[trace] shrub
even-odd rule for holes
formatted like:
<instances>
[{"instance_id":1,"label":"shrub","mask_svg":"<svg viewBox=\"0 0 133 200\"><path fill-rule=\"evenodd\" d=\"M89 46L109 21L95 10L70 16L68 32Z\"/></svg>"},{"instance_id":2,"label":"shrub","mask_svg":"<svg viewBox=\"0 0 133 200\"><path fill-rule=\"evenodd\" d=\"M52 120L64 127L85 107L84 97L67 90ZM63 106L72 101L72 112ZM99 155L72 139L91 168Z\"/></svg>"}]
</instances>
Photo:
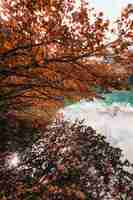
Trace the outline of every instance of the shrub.
<instances>
[{"instance_id":1,"label":"shrub","mask_svg":"<svg viewBox=\"0 0 133 200\"><path fill-rule=\"evenodd\" d=\"M101 200L109 199L111 200L126 198L129 200L133 199L133 175L129 169L133 166L126 160L122 162L122 153L120 149L111 147L110 144L105 141L105 137L96 133L93 129L82 124L82 122L76 122L71 125L67 122L63 122L56 124L47 127L42 137L23 153L20 164L17 168L9 172L10 176L4 178L4 182L6 179L6 188L3 188L3 191L11 195L13 199L28 199L28 196L24 196L30 194L29 200L34 193L36 198L36 199L57 200L78 200L82 199ZM18 192L18 183L22 184L24 188ZM10 189L6 191L7 186L10 180ZM11 180L15 180L15 184L11 185ZM0 186L2 189L2 180Z\"/></svg>"}]
</instances>

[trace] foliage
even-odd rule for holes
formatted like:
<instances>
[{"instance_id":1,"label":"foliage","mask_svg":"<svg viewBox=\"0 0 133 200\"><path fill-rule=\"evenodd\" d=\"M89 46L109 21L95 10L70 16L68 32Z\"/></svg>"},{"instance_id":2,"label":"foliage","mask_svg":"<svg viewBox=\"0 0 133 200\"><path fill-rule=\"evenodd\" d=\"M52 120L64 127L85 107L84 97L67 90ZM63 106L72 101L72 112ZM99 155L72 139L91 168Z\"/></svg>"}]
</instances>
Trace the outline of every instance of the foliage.
<instances>
[{"instance_id":1,"label":"foliage","mask_svg":"<svg viewBox=\"0 0 133 200\"><path fill-rule=\"evenodd\" d=\"M27 150L24 151L20 163L17 167L10 170L5 169L3 173L1 172L0 188L6 196L6 199L44 199L51 200L58 199L67 200L71 199L77 200L82 199L103 200L108 198L113 199L122 199L125 195L127 199L131 200L133 196L133 175L131 171L132 165L126 160L122 162L122 153L120 149L111 147L105 140L105 137L97 134L91 127L84 126L81 122L76 122L73 124L66 122L61 122L47 127L44 133L44 137L40 139Z\"/></svg>"},{"instance_id":2,"label":"foliage","mask_svg":"<svg viewBox=\"0 0 133 200\"><path fill-rule=\"evenodd\" d=\"M55 104L64 105L65 101L69 99L76 100L90 95L89 86L101 84L105 88L118 86L118 79L122 78L120 72L116 75L116 70L112 72L113 67L119 64L126 67L126 73L132 73L131 69L133 58L133 52L129 50L132 46L133 24L131 17L133 10L133 5L128 5L122 12L121 17L116 21L116 30L110 30L110 22L104 18L103 13L96 13L86 1L82 0L79 8L75 11L74 0L52 0L48 1L40 0L3 0L1 4L0 23L0 142L0 186L0 198L4 200L12 199L16 200L25 199L68 199L92 199L104 200L109 194L114 195L113 198L123 198L120 196L126 193L129 200L133 197L132 179L132 174L125 171L124 168L128 162L123 163L120 161L121 151L112 147L104 141L103 136L96 136L96 132L89 127L83 127L82 124L74 124L71 126L65 122L51 126L46 130L42 120L38 120L32 124L26 121L18 120L13 112L8 112L17 109L22 109L26 106L41 105L44 110L51 105L55 108ZM10 169L6 166L5 161L17 150L20 155L21 161L17 166ZM107 41L107 36L110 32L116 36L114 41ZM101 58L110 62L98 63ZM42 139L38 140L42 132L44 130ZM103 194L99 193L103 190ZM113 177L114 182L111 182Z\"/></svg>"},{"instance_id":3,"label":"foliage","mask_svg":"<svg viewBox=\"0 0 133 200\"><path fill-rule=\"evenodd\" d=\"M64 102L64 106L67 106L73 104L75 102L73 100L66 97L65 96Z\"/></svg>"},{"instance_id":4,"label":"foliage","mask_svg":"<svg viewBox=\"0 0 133 200\"><path fill-rule=\"evenodd\" d=\"M33 143L40 138L41 134L41 130L38 129L37 124L31 123L30 122L25 120L17 119L15 114L12 110L12 112L9 112L2 116L1 115L0 122L0 141L2 141L0 144L0 151L1 153L6 152L14 152L18 151L19 152L23 152L23 150L29 146L29 147L32 146Z\"/></svg>"},{"instance_id":5,"label":"foliage","mask_svg":"<svg viewBox=\"0 0 133 200\"><path fill-rule=\"evenodd\" d=\"M115 73L111 74L110 68L113 66L107 62L101 64L96 61L90 62L89 58L105 59L113 60L113 65L119 63L123 65L131 65L133 56L129 48L132 47L133 24L130 16L132 15L132 5L130 4L123 10L121 16L117 21L115 30L110 30L110 22L104 18L104 14L100 12L96 13L94 9L90 7L90 5L83 0L81 0L81 4L78 9L75 9L75 0L69 1L68 0L62 1L45 1L41 0L27 1L12 0L7 1L3 0L2 5L0 28L0 107L6 104L7 108L25 104L29 102L37 105L48 101L62 102L63 106L63 97L71 96L75 97L83 95L84 96L90 95L88 91L88 85L100 83L102 85L107 86L112 84L112 80L116 79ZM116 40L106 42L108 33L110 32L115 35ZM116 80L115 87L118 81Z\"/></svg>"}]
</instances>

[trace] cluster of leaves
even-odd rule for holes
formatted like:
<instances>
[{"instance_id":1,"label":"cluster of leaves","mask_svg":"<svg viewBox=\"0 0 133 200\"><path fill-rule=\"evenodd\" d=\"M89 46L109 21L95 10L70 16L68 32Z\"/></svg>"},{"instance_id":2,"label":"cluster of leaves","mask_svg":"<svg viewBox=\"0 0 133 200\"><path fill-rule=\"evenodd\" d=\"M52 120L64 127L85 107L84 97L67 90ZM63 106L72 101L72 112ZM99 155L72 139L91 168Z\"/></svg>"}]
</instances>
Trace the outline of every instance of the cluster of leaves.
<instances>
[{"instance_id":1,"label":"cluster of leaves","mask_svg":"<svg viewBox=\"0 0 133 200\"><path fill-rule=\"evenodd\" d=\"M22 119L18 119L13 111L11 113L11 111L5 114L1 115L0 116L0 153L9 152L17 152L15 151L22 152L28 145L30 148L35 141L41 137L41 132L40 124L36 124L38 123L36 121L32 123L32 122ZM39 127L40 129L38 129L38 125Z\"/></svg>"},{"instance_id":2,"label":"cluster of leaves","mask_svg":"<svg viewBox=\"0 0 133 200\"><path fill-rule=\"evenodd\" d=\"M32 100L34 103L38 98L38 105L41 101L53 101L57 102L62 100L64 96L72 96L72 92L79 92L83 94L88 93L88 89L87 85L96 82L105 80L104 84L110 84L112 80L108 77L106 73L100 73L96 69L104 67L96 63L90 64L88 60L91 56L98 57L109 57L113 59L115 63L122 62L131 65L132 63L132 53L127 50L132 44L132 30L133 26L130 16L132 13L132 4L123 10L121 18L117 21L118 27L114 32L117 34L117 40L105 43L107 33L110 33L109 21L104 19L103 13L96 13L85 1L81 0L81 6L75 10L74 5L74 1L51 1L35 0L31 1L21 0L12 0L7 1L3 0L2 2L0 26L0 106L7 105L15 105Z\"/></svg>"},{"instance_id":3,"label":"cluster of leaves","mask_svg":"<svg viewBox=\"0 0 133 200\"><path fill-rule=\"evenodd\" d=\"M133 173L128 169L132 170L132 165L126 160L122 162L122 151L118 148L114 148L107 143L104 136L96 134L96 132L90 127L84 126L82 122L76 122L72 124L63 121L63 122L56 124L47 127L42 138L24 151L21 157L21 162L17 167L10 170L4 170L3 175L1 171L1 179L0 183L1 193L1 198L6 199L12 199L16 200L25 199L34 199L39 200L43 199L52 200L56 199L65 200L85 200L93 199L91 200L118 199L124 199L133 200Z\"/></svg>"}]
</instances>

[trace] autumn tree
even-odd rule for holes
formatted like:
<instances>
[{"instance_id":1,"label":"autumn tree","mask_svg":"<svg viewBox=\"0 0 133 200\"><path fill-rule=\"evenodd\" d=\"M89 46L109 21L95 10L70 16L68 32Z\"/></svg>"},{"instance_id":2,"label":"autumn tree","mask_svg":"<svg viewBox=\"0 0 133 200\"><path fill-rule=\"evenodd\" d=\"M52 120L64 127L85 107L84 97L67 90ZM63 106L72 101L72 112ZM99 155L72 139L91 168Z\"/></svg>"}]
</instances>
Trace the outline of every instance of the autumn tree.
<instances>
[{"instance_id":1,"label":"autumn tree","mask_svg":"<svg viewBox=\"0 0 133 200\"><path fill-rule=\"evenodd\" d=\"M122 12L121 16L116 22L115 30L111 28L109 20L106 20L102 12L96 13L94 9L90 7L90 4L83 0L81 0L79 7L76 9L74 0L69 1L69 0L60 1L54 0L45 1L41 0L11 0L7 1L2 1L0 28L0 105L2 109L4 105L10 105L15 106L30 102L38 104L45 101L47 106L51 102L62 103L64 102L64 98L70 96L76 99L90 96L90 85L99 83L107 86L113 84L114 80L116 87L117 80L113 73L111 74L112 65L116 64L120 64L131 67L132 63L132 51L130 51L130 47L132 47L133 27L133 22L131 16L133 12L133 5L129 4ZM92 56L95 60L100 59L111 61L111 63L107 62L101 63L97 61L93 62L89 61ZM116 36L111 41L108 38L109 33Z\"/></svg>"},{"instance_id":2,"label":"autumn tree","mask_svg":"<svg viewBox=\"0 0 133 200\"><path fill-rule=\"evenodd\" d=\"M84 0L81 0L81 4L76 9L74 0L51 0L47 1L41 0L3 0L1 5L0 22L0 111L10 110L8 108L17 108L26 105L43 104L43 109L49 106L57 104L58 106L63 105L66 97L71 97L76 100L81 98L90 96L90 86L98 84L117 87L120 76L113 72L113 66L125 65L126 70L132 66L133 57L132 52L133 24L131 16L133 12L133 5L128 5L122 12L121 17L115 22L115 28L111 27L110 22L106 20L102 12L98 13ZM36 165L37 174L35 174L38 187L40 182L45 180L40 169L41 162L45 160L44 153L46 152L48 160L49 161L47 175L51 174L51 167L54 163L52 178L52 182L48 182L46 189L46 195L44 190L44 198L52 194L56 199L56 194L61 191L61 198L66 198L72 194L74 199L87 195L88 189L94 191L93 198L95 195L95 190L99 190L99 177L104 175L104 179L100 186L101 187L105 186L105 190L109 189L106 183L111 180L109 175L119 177L116 181L116 188L114 184L114 194L117 199L117 192L124 193L125 190L132 199L132 176L128 173L122 170L122 166L127 166L129 163L121 163L119 159L121 155L119 149L113 149L104 141L102 137L95 137L95 131L88 127L83 134L82 125L69 127L63 121L62 128L58 127L46 131L44 135L47 141L43 143L43 152L39 156L40 161L37 156L37 152L32 152L32 144L36 141L33 138L33 132L37 133L36 127L30 127L26 121L20 124L12 113L5 113L8 115L0 115L0 125L3 125L0 130L0 136L3 144L0 148L0 184L2 191L15 195L8 198L2 192L0 199L20 199L25 197L19 197L27 192L33 193L36 189L40 196L41 188L34 186L30 189L27 185L27 175L32 172ZM23 152L23 148L29 146L24 152L25 156L27 160L19 166L21 170L17 172L16 168L8 171L3 163L12 151L18 151ZM57 153L71 144L73 149L72 153L64 154L65 163L62 165L58 165L60 158ZM94 179L94 184L87 185L88 172L90 163L96 168L97 172L96 177L92 173L91 183ZM78 179L76 183L76 188L67 187L70 179L65 179L64 176L71 177L75 180L75 174L73 177L73 168L76 169ZM62 191L59 185L54 185L55 181L58 184L62 178L65 182ZM89 150L94 150L93 157L87 155ZM27 141L23 144L19 134ZM23 164L28 164L29 168L21 168ZM112 40L108 40L109 34L114 36ZM55 161L51 166L51 161L54 156ZM98 59L102 59L104 63L99 63ZM64 137L65 133L65 143L60 139ZM100 150L102 145L102 151L97 152L98 146ZM84 162L83 156L89 162ZM41 143L36 145L38 150ZM63 171L68 168L67 174ZM9 149L12 144L14 149ZM52 143L57 139L58 143ZM94 143L96 143L96 149L94 149ZM87 188L84 192L84 184ZM97 166L96 157L99 161ZM75 134L68 134L73 132L74 130ZM86 165L87 170L83 170ZM81 169L81 174L79 174L79 169ZM68 154L68 160L65 158ZM80 175L83 181L79 178Z\"/></svg>"}]
</instances>

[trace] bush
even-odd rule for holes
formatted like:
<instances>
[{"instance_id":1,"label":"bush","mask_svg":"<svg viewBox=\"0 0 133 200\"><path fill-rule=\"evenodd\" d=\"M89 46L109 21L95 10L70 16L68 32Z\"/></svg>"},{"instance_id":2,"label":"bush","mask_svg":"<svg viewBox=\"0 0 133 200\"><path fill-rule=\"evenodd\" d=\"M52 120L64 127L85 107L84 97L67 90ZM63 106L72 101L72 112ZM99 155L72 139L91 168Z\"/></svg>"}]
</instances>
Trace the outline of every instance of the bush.
<instances>
[{"instance_id":1,"label":"bush","mask_svg":"<svg viewBox=\"0 0 133 200\"><path fill-rule=\"evenodd\" d=\"M19 151L17 152L22 152L29 146L31 147L34 142L40 138L41 134L41 130L40 130L31 123L29 123L29 121L22 119L24 120L17 119L15 113L13 112L9 112L4 115L0 117L0 142L1 140L0 147L0 152L6 152L6 151L10 152L14 152Z\"/></svg>"},{"instance_id":2,"label":"bush","mask_svg":"<svg viewBox=\"0 0 133 200\"><path fill-rule=\"evenodd\" d=\"M12 196L12 199L32 199L32 194L35 199L58 200L78 200L83 199L100 200L111 199L109 200L122 199L126 199L130 200L133 199L133 174L128 169L133 167L128 161L122 161L122 153L120 149L111 147L110 144L105 141L105 137L96 133L91 127L84 126L81 122L75 122L72 126L67 122L61 122L63 123L50 125L44 133L42 138L24 151L19 166L11 171L8 176L4 176L4 180L1 180L0 187L8 196ZM2 186L6 181L6 187L2 187ZM10 181L10 187L7 186ZM14 182L10 180L15 180Z\"/></svg>"}]
</instances>

